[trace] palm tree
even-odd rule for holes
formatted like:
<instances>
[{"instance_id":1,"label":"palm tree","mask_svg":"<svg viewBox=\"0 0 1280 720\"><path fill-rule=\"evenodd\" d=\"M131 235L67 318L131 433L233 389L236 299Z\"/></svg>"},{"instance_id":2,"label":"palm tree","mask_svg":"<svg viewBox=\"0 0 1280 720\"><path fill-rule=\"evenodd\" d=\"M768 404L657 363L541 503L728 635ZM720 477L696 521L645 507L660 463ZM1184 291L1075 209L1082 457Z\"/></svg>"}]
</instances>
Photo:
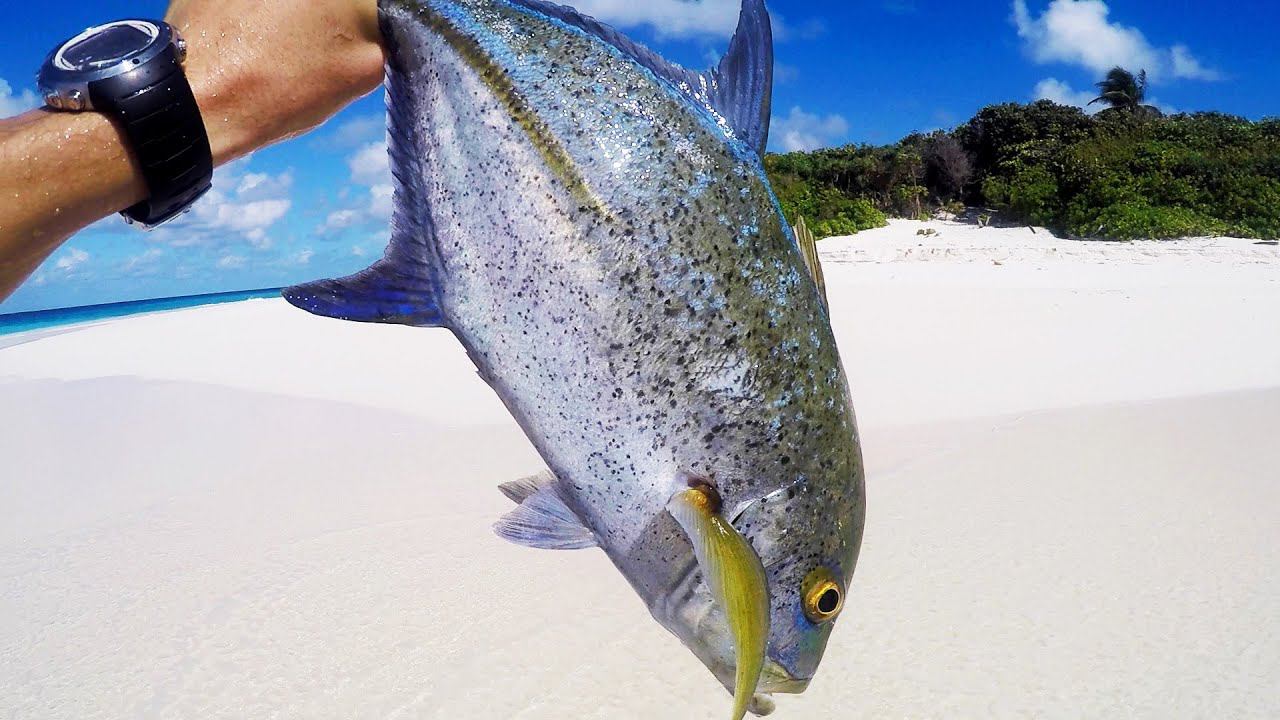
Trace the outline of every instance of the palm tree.
<instances>
[{"instance_id":1,"label":"palm tree","mask_svg":"<svg viewBox=\"0 0 1280 720\"><path fill-rule=\"evenodd\" d=\"M1104 80L1096 84L1102 94L1089 104L1105 103L1112 108L1121 109L1136 113L1145 108L1144 102L1146 98L1147 82L1147 73L1143 69L1137 76L1125 69L1118 66L1109 71Z\"/></svg>"}]
</instances>

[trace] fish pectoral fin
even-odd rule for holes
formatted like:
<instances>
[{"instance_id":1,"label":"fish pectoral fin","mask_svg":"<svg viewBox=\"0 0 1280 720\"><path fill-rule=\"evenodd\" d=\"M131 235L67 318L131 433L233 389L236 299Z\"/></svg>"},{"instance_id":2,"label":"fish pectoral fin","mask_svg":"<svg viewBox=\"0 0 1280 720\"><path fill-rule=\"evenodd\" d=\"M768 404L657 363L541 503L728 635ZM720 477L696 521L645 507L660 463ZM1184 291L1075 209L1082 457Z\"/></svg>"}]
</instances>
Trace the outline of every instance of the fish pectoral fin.
<instances>
[{"instance_id":1,"label":"fish pectoral fin","mask_svg":"<svg viewBox=\"0 0 1280 720\"><path fill-rule=\"evenodd\" d=\"M793 229L807 268L819 290L825 304L827 301L827 293L824 274L815 236L809 228L803 216L799 216Z\"/></svg>"},{"instance_id":2,"label":"fish pectoral fin","mask_svg":"<svg viewBox=\"0 0 1280 720\"><path fill-rule=\"evenodd\" d=\"M668 505L668 510L689 537L699 566L715 600L722 608L734 640L736 659L733 720L741 720L752 706L763 707L756 700L756 693L765 663L770 622L767 578L760 558L749 542L723 517L719 494L709 487L696 486L676 494Z\"/></svg>"},{"instance_id":3,"label":"fish pectoral fin","mask_svg":"<svg viewBox=\"0 0 1280 720\"><path fill-rule=\"evenodd\" d=\"M552 486L557 481L555 476L550 470L545 470L540 473L503 484L499 486L500 491L509 499L518 505L523 503L529 498L544 489Z\"/></svg>"},{"instance_id":4,"label":"fish pectoral fin","mask_svg":"<svg viewBox=\"0 0 1280 720\"><path fill-rule=\"evenodd\" d=\"M530 489L530 483L550 480L523 498L519 507L506 515L494 525L494 530L499 537L515 544L538 549L559 550L576 550L597 547L598 541L594 533L586 527L576 513L564 502L555 483L553 474L548 473L501 486L503 491L509 498L515 499Z\"/></svg>"}]
</instances>

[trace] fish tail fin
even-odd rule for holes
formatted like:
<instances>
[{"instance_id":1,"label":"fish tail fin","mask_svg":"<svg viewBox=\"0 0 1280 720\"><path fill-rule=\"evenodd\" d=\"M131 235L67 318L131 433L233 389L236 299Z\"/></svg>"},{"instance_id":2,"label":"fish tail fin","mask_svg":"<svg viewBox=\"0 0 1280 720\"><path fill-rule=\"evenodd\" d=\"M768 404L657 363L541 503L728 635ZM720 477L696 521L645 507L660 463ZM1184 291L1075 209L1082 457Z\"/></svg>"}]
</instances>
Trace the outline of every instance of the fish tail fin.
<instances>
[{"instance_id":1,"label":"fish tail fin","mask_svg":"<svg viewBox=\"0 0 1280 720\"><path fill-rule=\"evenodd\" d=\"M387 144L394 180L391 238L383 259L361 273L340 280L324 280L289 288L282 294L291 304L317 315L359 322L402 324L423 327L437 327L445 324L441 303L442 266L425 183L426 174L422 153L416 151L412 133L414 110L418 105L413 83L397 60L401 53L396 52L397 33L384 13L381 21L388 48L385 85L388 121Z\"/></svg>"},{"instance_id":2,"label":"fish tail fin","mask_svg":"<svg viewBox=\"0 0 1280 720\"><path fill-rule=\"evenodd\" d=\"M283 293L284 298L293 305L316 315L355 322L399 324L421 327L436 327L442 324L443 319L435 297L431 290L416 278L403 274L396 264L383 260L361 273L340 280L324 280L288 288Z\"/></svg>"},{"instance_id":3,"label":"fish tail fin","mask_svg":"<svg viewBox=\"0 0 1280 720\"><path fill-rule=\"evenodd\" d=\"M509 0L514 4L559 20L607 43L719 115L734 129L738 137L762 155L767 148L770 125L774 68L773 37L771 19L764 0L742 0L738 26L726 54L716 67L703 73L692 72L670 62L610 27L570 7L563 6L552 0Z\"/></svg>"}]
</instances>

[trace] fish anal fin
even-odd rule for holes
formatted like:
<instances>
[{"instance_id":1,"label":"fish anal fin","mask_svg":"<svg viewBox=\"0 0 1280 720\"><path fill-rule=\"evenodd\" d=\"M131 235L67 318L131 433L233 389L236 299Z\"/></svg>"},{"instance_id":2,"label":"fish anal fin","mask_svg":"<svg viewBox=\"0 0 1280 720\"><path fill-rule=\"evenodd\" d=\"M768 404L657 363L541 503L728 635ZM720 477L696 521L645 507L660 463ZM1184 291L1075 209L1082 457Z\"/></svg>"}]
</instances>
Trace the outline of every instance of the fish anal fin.
<instances>
[{"instance_id":1,"label":"fish anal fin","mask_svg":"<svg viewBox=\"0 0 1280 720\"><path fill-rule=\"evenodd\" d=\"M598 541L594 533L586 527L577 515L563 500L551 475L551 482L538 487L536 491L525 496L520 506L500 519L493 527L499 537L515 544L538 549L557 550L576 550L597 547ZM531 478L504 485L501 489L509 498L515 499L531 489L530 481L545 480L546 476Z\"/></svg>"}]
</instances>

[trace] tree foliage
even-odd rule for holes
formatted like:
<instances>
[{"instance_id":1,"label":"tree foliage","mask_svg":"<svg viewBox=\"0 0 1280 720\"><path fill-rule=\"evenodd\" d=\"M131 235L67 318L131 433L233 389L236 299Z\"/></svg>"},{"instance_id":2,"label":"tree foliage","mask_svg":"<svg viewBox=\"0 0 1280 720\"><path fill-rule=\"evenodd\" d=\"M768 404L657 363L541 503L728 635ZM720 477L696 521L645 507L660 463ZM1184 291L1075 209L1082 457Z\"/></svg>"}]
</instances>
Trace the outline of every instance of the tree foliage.
<instances>
[{"instance_id":1,"label":"tree foliage","mask_svg":"<svg viewBox=\"0 0 1280 720\"><path fill-rule=\"evenodd\" d=\"M1128 70L1117 66L1112 69L1103 80L1095 84L1101 94L1089 104L1103 103L1113 110L1151 117L1159 117L1163 113L1153 106L1145 104L1147 93L1148 79L1146 70L1142 70L1136 76Z\"/></svg>"},{"instance_id":2,"label":"tree foliage","mask_svg":"<svg viewBox=\"0 0 1280 720\"><path fill-rule=\"evenodd\" d=\"M1080 110L1043 100L1029 105L1006 104L987 107L954 131L912 135L890 146L856 146L766 157L765 163L790 221L799 213L811 219L816 235L838 234L883 224L884 214L917 218L958 202L993 209L999 222L1040 224L1077 236L1122 239L1224 234L1270 239L1280 236L1280 118L1256 122L1215 112L1164 117L1143 111L1140 76L1126 92L1135 103L1090 117Z\"/></svg>"}]
</instances>

